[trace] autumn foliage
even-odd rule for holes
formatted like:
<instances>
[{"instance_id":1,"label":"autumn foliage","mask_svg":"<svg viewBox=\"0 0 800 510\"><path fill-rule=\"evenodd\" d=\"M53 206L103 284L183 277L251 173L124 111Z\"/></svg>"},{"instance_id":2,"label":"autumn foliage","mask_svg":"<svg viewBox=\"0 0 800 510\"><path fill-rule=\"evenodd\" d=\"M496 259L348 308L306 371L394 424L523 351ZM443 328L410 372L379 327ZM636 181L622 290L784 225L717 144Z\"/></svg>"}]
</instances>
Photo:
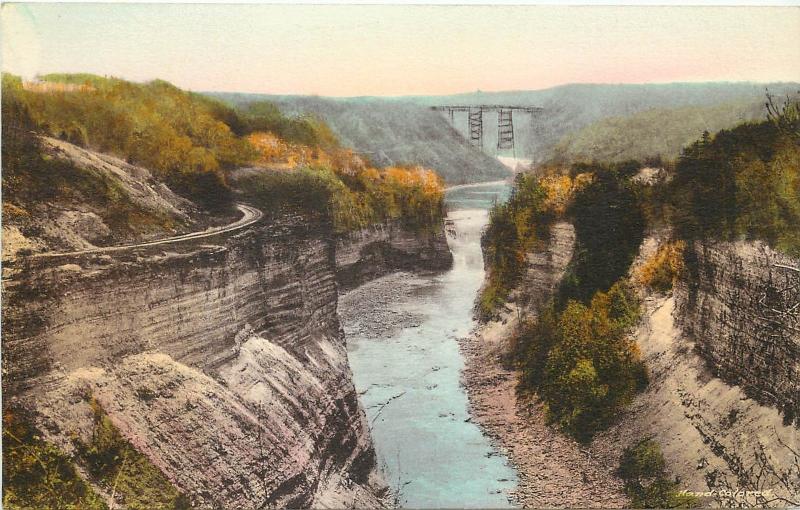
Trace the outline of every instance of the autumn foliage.
<instances>
[{"instance_id":1,"label":"autumn foliage","mask_svg":"<svg viewBox=\"0 0 800 510\"><path fill-rule=\"evenodd\" d=\"M654 290L662 292L666 292L672 288L675 281L682 273L684 268L684 261L683 254L686 244L683 240L676 241L662 244L653 255L646 260L635 272L634 277L636 283Z\"/></svg>"},{"instance_id":2,"label":"autumn foliage","mask_svg":"<svg viewBox=\"0 0 800 510\"><path fill-rule=\"evenodd\" d=\"M288 170L273 170L265 169L251 173L240 180L238 184L255 204L274 213L288 211L330 218L337 233L341 233L361 229L380 222L397 220L408 228L415 230L436 229L441 224L444 213L444 184L435 172L419 167L393 167L381 170L370 167L344 173L326 165L307 165Z\"/></svg>"},{"instance_id":3,"label":"autumn foliage","mask_svg":"<svg viewBox=\"0 0 800 510\"><path fill-rule=\"evenodd\" d=\"M3 74L3 130L4 190L12 203L51 198L52 164L41 159L32 130L102 152L111 153L150 170L157 180L212 211L231 207L233 196L230 183L232 171L242 167L257 167L263 170L250 175L239 184L254 188L242 190L270 214L286 207L329 213L339 233L387 220L398 220L413 228L429 228L442 221L444 183L432 170L411 166L397 166L378 170L356 153L339 145L329 128L318 119L308 117L286 118L274 105L263 101L233 108L201 95L185 92L162 80L141 84L86 74L48 75L33 83L23 83L19 78ZM78 180L82 189L68 193L76 197L95 184ZM59 169L61 174L79 175L79 169ZM42 192L30 197L33 188ZM63 189L76 186L68 182ZM26 139L15 144L15 138Z\"/></svg>"},{"instance_id":4,"label":"autumn foliage","mask_svg":"<svg viewBox=\"0 0 800 510\"><path fill-rule=\"evenodd\" d=\"M526 252L544 248L549 232L550 225L555 219L564 215L576 192L588 185L592 178L587 172L573 176L552 172L541 177L524 173L517 175L510 199L505 203L497 204L490 212L490 222L482 240L485 257L487 261L488 280L481 294L477 308L480 317L485 320L494 316L518 281L524 269Z\"/></svg>"}]
</instances>

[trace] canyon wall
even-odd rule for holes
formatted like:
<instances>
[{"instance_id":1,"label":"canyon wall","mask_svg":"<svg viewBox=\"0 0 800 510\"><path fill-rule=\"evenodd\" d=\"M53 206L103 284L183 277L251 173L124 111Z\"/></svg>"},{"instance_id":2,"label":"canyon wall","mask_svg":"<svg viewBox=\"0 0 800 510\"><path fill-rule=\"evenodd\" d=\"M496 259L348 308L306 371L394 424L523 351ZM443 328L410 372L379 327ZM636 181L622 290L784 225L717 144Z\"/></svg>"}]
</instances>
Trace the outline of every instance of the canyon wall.
<instances>
[{"instance_id":1,"label":"canyon wall","mask_svg":"<svg viewBox=\"0 0 800 510\"><path fill-rule=\"evenodd\" d=\"M669 471L679 482L678 489L701 493L702 506L790 506L800 504L800 462L797 429L790 418L797 381L797 319L796 310L798 283L794 262L760 243L691 244L687 249L687 270L676 284L672 295L646 294L642 321L635 335L651 379L647 388L639 394L614 426L598 435L592 444L592 454L610 464L619 462L621 450L645 437L653 437L661 446ZM671 237L667 233L645 239L634 267L639 266Z\"/></svg>"},{"instance_id":2,"label":"canyon wall","mask_svg":"<svg viewBox=\"0 0 800 510\"><path fill-rule=\"evenodd\" d=\"M490 433L498 437L520 471L521 480L516 498L529 506L575 506L603 500L608 506L623 506L622 484L616 475L623 449L645 438L654 438L662 448L670 476L678 481L677 489L701 493L702 506L795 506L800 503L800 462L796 416L798 373L798 334L800 291L798 263L760 243L725 243L689 246L687 271L671 295L643 292L643 319L634 334L650 376L649 386L637 395L616 423L578 451L570 441L547 426L535 399L502 406L501 394L513 394L518 375L498 361L508 349L504 342L518 317L533 316L553 292L570 257L574 234L569 224L555 224L547 250L528 254L527 270L519 287L513 292L503 319L483 325L475 338L463 348L468 357L467 384L483 389L470 394L477 419ZM655 253L660 244L670 239L669 232L658 232L646 238L631 272ZM543 460L556 443L559 459L555 466ZM560 478L553 493L541 480ZM565 466L582 473L583 481L566 473ZM546 444L546 452L540 453L538 444Z\"/></svg>"},{"instance_id":3,"label":"canyon wall","mask_svg":"<svg viewBox=\"0 0 800 510\"><path fill-rule=\"evenodd\" d=\"M336 240L336 255L337 281L342 289L353 288L367 281L396 270L444 270L452 265L452 255L449 249L444 229L438 229L434 231L415 231L405 227L397 220L375 225L368 228L342 235Z\"/></svg>"},{"instance_id":4,"label":"canyon wall","mask_svg":"<svg viewBox=\"0 0 800 510\"><path fill-rule=\"evenodd\" d=\"M685 334L695 340L698 349L715 375L729 383L739 385L752 398L783 411L787 420L800 419L800 270L798 261L775 251L760 242L749 242L707 244L695 243L687 248L687 274L675 288L676 316Z\"/></svg>"},{"instance_id":5,"label":"canyon wall","mask_svg":"<svg viewBox=\"0 0 800 510\"><path fill-rule=\"evenodd\" d=\"M570 222L555 222L550 228L550 233L546 249L527 253L526 258L526 268L517 289L512 297L518 301L524 313L534 315L554 297L573 255L576 237L574 227Z\"/></svg>"},{"instance_id":6,"label":"canyon wall","mask_svg":"<svg viewBox=\"0 0 800 510\"><path fill-rule=\"evenodd\" d=\"M337 312L336 259L330 224L312 228L302 218L286 218L271 224L260 223L234 233L177 243L91 255L29 258L9 270L4 289L3 392L5 403L32 409L45 436L69 453L74 447L73 438L92 434L91 396L99 402L119 431L199 507L254 508L266 505L283 507L332 506L378 506L384 487L375 470L375 459L368 428L355 393Z\"/></svg>"}]
</instances>

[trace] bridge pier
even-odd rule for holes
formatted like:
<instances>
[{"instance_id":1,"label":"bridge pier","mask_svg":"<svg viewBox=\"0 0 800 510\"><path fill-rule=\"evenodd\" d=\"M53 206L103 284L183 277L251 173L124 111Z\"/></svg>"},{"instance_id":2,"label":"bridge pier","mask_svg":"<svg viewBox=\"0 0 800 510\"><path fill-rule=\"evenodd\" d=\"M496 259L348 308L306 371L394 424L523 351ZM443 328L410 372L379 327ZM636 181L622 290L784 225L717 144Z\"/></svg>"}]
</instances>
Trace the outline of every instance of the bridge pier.
<instances>
[{"instance_id":1,"label":"bridge pier","mask_svg":"<svg viewBox=\"0 0 800 510\"><path fill-rule=\"evenodd\" d=\"M513 109L501 108L503 109L498 110L498 124L497 147L498 150L509 149L514 149Z\"/></svg>"},{"instance_id":2,"label":"bridge pier","mask_svg":"<svg viewBox=\"0 0 800 510\"><path fill-rule=\"evenodd\" d=\"M469 138L470 144L482 151L483 143L483 129L482 120L483 112L481 108L470 108L468 113L469 131Z\"/></svg>"}]
</instances>

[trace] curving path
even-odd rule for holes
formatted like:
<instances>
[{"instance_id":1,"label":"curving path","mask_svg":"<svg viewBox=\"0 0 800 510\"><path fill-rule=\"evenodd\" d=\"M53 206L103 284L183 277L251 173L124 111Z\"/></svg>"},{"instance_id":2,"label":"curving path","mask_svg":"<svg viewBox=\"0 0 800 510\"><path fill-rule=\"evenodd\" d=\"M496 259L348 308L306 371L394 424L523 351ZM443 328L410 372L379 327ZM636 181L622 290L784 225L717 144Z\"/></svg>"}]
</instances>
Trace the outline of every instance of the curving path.
<instances>
[{"instance_id":1,"label":"curving path","mask_svg":"<svg viewBox=\"0 0 800 510\"><path fill-rule=\"evenodd\" d=\"M242 217L235 222L224 226L214 227L202 231L185 234L163 239L128 245L121 245L105 247L100 247L77 251L57 253L49 253L34 255L36 257L51 257L75 255L110 252L171 243L193 239L203 238L222 233L230 232L238 230L248 226L260 220L263 216L263 212L253 207L242 204L237 204L237 209L242 212Z\"/></svg>"}]
</instances>

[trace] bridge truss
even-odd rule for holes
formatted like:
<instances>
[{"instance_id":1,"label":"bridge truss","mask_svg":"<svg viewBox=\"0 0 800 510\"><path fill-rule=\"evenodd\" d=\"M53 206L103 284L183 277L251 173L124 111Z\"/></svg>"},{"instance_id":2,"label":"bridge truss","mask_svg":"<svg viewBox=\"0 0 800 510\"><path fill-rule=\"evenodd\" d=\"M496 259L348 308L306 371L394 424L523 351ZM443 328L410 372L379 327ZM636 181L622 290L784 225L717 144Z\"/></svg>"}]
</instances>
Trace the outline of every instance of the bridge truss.
<instances>
[{"instance_id":1,"label":"bridge truss","mask_svg":"<svg viewBox=\"0 0 800 510\"><path fill-rule=\"evenodd\" d=\"M498 120L497 150L513 150L515 146L514 133L514 112L529 114L532 122L537 115L545 110L540 107L494 105L447 105L445 106L432 106L432 110L441 111L447 115L451 124L455 125L454 112L467 112L467 140L475 148L483 151L483 116L484 112L497 112Z\"/></svg>"}]
</instances>

